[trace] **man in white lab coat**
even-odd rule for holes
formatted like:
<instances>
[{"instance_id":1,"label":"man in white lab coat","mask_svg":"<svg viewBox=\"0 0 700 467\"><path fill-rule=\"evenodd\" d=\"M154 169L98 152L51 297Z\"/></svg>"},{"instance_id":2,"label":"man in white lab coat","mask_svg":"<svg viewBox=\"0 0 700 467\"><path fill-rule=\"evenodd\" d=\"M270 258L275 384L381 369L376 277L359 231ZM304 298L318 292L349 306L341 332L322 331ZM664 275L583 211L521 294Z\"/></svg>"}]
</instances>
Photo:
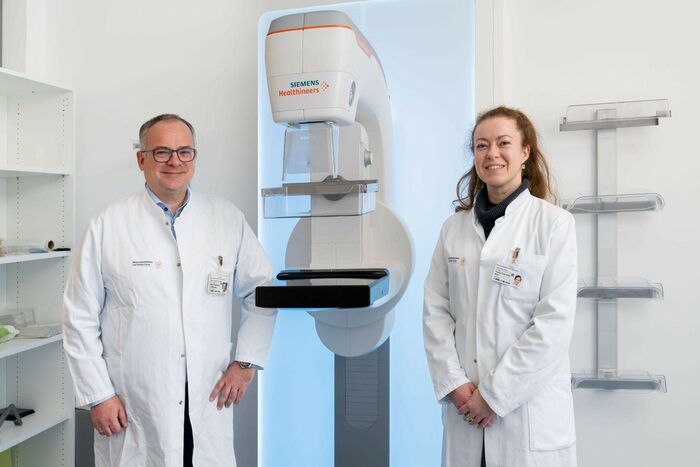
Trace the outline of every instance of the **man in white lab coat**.
<instances>
[{"instance_id":1,"label":"man in white lab coat","mask_svg":"<svg viewBox=\"0 0 700 467\"><path fill-rule=\"evenodd\" d=\"M197 162L193 127L178 115L164 114L147 121L140 129L140 149L135 156L147 182L143 190L108 207L91 220L75 255L67 282L63 308L64 348L75 385L77 406L89 406L95 430L96 466L235 466L233 439L233 406L239 403L258 368L264 366L277 312L254 306L254 288L271 280L271 266L240 210L223 198L194 192L188 188ZM242 300L243 307L235 351L232 359L232 295Z\"/></svg>"}]
</instances>

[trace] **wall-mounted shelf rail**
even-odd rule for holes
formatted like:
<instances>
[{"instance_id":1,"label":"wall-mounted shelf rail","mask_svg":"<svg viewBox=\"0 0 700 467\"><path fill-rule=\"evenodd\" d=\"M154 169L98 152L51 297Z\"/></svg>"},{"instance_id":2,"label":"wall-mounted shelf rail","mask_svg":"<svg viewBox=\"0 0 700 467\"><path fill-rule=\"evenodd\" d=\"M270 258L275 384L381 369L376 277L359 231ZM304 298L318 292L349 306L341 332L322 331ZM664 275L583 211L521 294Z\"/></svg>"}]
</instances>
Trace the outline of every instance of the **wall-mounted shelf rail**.
<instances>
[{"instance_id":1,"label":"wall-mounted shelf rail","mask_svg":"<svg viewBox=\"0 0 700 467\"><path fill-rule=\"evenodd\" d=\"M617 340L618 332L617 301L623 299L663 299L663 285L642 279L635 280L617 279L617 213L637 211L654 211L664 208L664 199L656 193L617 194L617 128L658 125L660 118L671 116L668 101L664 99L623 102L612 102L569 106L560 124L560 131L596 130L596 194L579 197L563 207L573 213L596 214L595 240L596 250L595 278L579 282L578 298L595 300L596 312L596 370L572 374L572 387L580 389L666 391L666 381L664 376L642 371L631 372L618 369L618 357Z\"/></svg>"}]
</instances>

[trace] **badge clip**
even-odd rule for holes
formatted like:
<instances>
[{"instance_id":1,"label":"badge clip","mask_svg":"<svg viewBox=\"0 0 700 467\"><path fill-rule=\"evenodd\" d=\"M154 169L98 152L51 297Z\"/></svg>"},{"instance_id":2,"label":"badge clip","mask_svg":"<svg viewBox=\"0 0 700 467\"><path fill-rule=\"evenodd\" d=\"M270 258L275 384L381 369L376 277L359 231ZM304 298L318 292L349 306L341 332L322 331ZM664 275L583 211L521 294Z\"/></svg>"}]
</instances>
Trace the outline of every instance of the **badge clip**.
<instances>
[{"instance_id":1,"label":"badge clip","mask_svg":"<svg viewBox=\"0 0 700 467\"><path fill-rule=\"evenodd\" d=\"M517 261L520 251L520 247L516 247L513 252L512 257L512 262L514 265Z\"/></svg>"}]
</instances>

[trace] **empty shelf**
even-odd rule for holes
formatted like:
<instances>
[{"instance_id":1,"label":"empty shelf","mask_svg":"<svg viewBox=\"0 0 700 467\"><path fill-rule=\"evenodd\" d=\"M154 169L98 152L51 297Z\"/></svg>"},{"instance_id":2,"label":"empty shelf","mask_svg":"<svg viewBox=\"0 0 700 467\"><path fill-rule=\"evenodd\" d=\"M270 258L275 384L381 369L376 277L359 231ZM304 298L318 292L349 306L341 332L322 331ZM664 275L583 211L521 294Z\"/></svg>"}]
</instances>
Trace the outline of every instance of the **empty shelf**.
<instances>
[{"instance_id":1,"label":"empty shelf","mask_svg":"<svg viewBox=\"0 0 700 467\"><path fill-rule=\"evenodd\" d=\"M639 193L635 194L595 195L577 197L573 202L564 205L562 207L572 213L604 213L661 210L665 204L663 197L656 193Z\"/></svg>"},{"instance_id":2,"label":"empty shelf","mask_svg":"<svg viewBox=\"0 0 700 467\"><path fill-rule=\"evenodd\" d=\"M647 100L574 105L569 106L565 117L561 118L560 131L592 130L629 127L658 125L659 118L670 117L671 113L667 99L659 99L655 100Z\"/></svg>"},{"instance_id":3,"label":"empty shelf","mask_svg":"<svg viewBox=\"0 0 700 467\"><path fill-rule=\"evenodd\" d=\"M3 178L24 177L35 176L50 176L52 175L57 176L70 175L71 171L70 169L54 167L55 168L37 167L26 167L10 165L0 166L0 177Z\"/></svg>"},{"instance_id":4,"label":"empty shelf","mask_svg":"<svg viewBox=\"0 0 700 467\"><path fill-rule=\"evenodd\" d=\"M645 391L653 391L666 392L667 388L665 376L661 375L654 375L648 372L642 371L629 371L599 370L572 374L572 389L589 389L612 390Z\"/></svg>"},{"instance_id":5,"label":"empty shelf","mask_svg":"<svg viewBox=\"0 0 700 467\"><path fill-rule=\"evenodd\" d=\"M579 281L577 296L581 298L600 300L629 299L663 299L663 286L659 283L652 283L644 279L606 279L604 278L597 281L591 280L583 280Z\"/></svg>"}]
</instances>

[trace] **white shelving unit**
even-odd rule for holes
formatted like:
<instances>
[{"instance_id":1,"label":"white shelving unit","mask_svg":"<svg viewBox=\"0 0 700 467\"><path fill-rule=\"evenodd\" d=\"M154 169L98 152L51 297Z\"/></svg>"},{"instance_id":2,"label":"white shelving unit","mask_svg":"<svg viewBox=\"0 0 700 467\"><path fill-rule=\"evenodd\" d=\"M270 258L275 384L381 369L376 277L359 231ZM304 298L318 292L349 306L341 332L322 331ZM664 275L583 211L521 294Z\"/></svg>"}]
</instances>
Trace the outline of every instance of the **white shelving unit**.
<instances>
[{"instance_id":1,"label":"white shelving unit","mask_svg":"<svg viewBox=\"0 0 700 467\"><path fill-rule=\"evenodd\" d=\"M617 300L637 299L663 299L663 285L643 279L617 278L617 213L636 211L655 211L664 208L664 199L656 193L617 194L617 129L660 124L658 119L671 116L667 100L644 100L569 106L560 124L560 131L596 130L597 145L596 156L597 185L595 194L578 198L562 207L575 214L588 213L596 215L596 277L579 281L578 298L595 300L596 306L597 333L596 337L597 369L571 375L573 388L587 389L666 392L665 376L639 370L619 370L618 365L617 339L618 335Z\"/></svg>"},{"instance_id":2,"label":"white shelving unit","mask_svg":"<svg viewBox=\"0 0 700 467\"><path fill-rule=\"evenodd\" d=\"M51 239L58 248L72 248L74 244L74 96L70 89L33 80L13 71L0 68L0 239ZM34 409L35 413L22 418L23 424L19 427L7 421L0 427L0 452L11 448L14 467L72 467L74 463L74 403L72 386L59 336L43 339L16 339L0 344L0 408L14 403L17 407ZM0 257L0 309L33 308L38 323L59 322L70 251L53 251L46 253L9 255Z\"/></svg>"}]
</instances>

